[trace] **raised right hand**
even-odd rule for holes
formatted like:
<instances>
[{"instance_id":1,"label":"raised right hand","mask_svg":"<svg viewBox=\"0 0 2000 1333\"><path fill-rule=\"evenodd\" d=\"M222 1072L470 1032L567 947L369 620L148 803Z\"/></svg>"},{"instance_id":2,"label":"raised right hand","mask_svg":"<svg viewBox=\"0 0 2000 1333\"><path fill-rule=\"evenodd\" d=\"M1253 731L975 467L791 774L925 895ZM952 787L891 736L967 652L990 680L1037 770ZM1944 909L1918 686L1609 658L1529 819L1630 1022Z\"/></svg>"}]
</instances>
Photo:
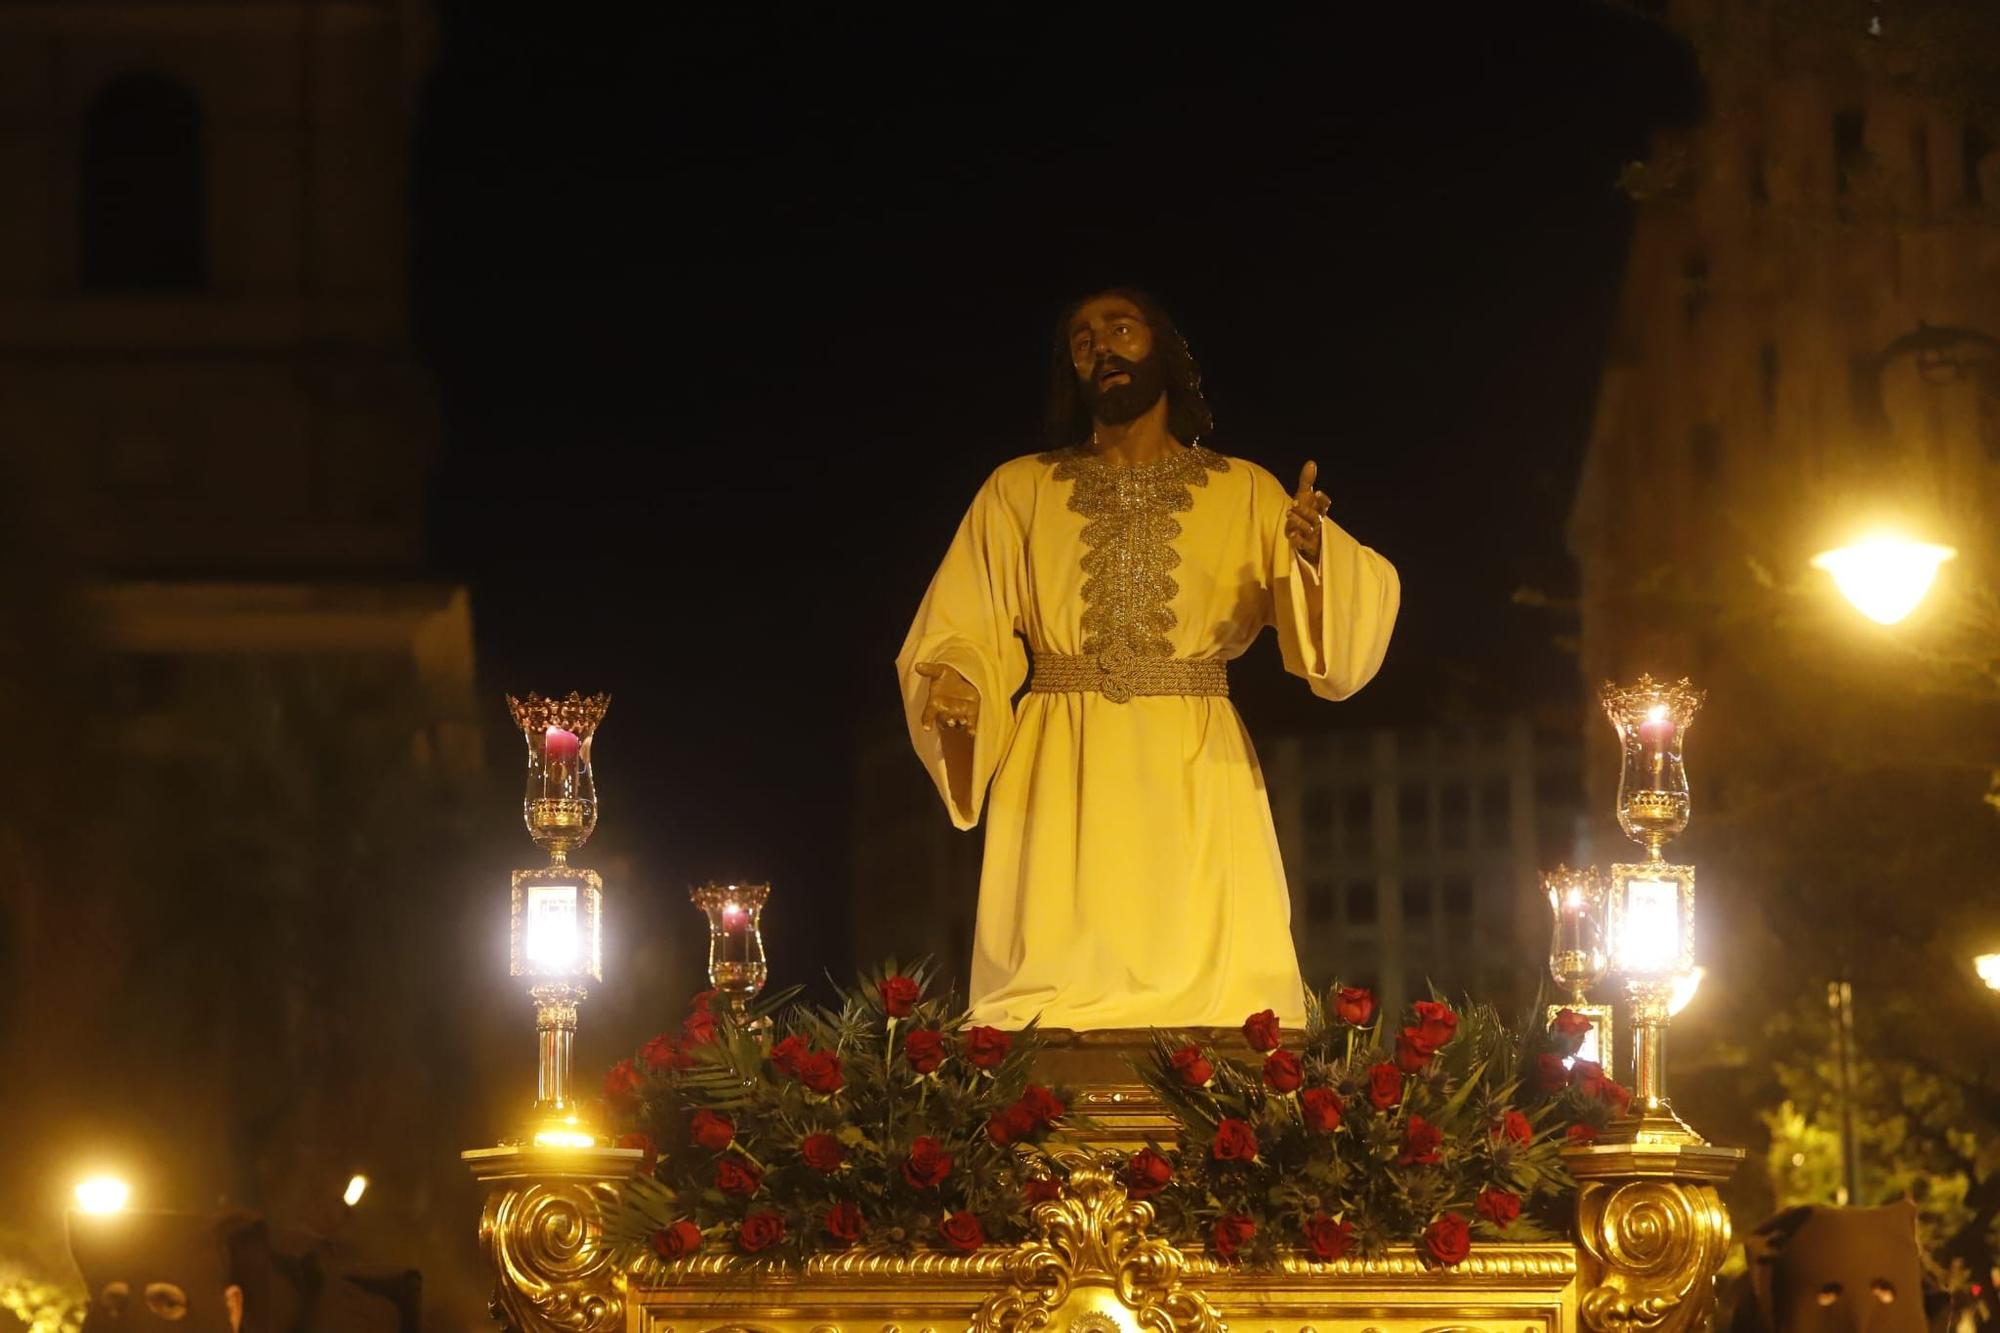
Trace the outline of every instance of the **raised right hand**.
<instances>
[{"instance_id":1,"label":"raised right hand","mask_svg":"<svg viewBox=\"0 0 2000 1333\"><path fill-rule=\"evenodd\" d=\"M955 669L943 663L918 663L913 670L930 681L925 704L921 716L921 723L926 730L936 729L939 725L948 730L961 730L968 735L975 733L979 707L978 691Z\"/></svg>"}]
</instances>

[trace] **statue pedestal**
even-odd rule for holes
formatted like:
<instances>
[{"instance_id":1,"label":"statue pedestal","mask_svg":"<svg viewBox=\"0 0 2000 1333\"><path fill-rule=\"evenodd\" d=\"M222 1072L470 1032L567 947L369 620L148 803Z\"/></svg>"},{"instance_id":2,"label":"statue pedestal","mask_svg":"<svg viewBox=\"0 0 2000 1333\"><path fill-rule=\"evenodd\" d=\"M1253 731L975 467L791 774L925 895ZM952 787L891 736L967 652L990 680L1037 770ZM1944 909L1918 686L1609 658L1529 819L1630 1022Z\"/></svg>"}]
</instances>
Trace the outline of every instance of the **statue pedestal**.
<instances>
[{"instance_id":1,"label":"statue pedestal","mask_svg":"<svg viewBox=\"0 0 2000 1333\"><path fill-rule=\"evenodd\" d=\"M1740 1164L1742 1151L1698 1143L1599 1143L1563 1154L1579 1185L1575 1243L1519 1244L1477 1242L1463 1264L1442 1270L1406 1246L1375 1259L1317 1263L1291 1255L1269 1270L1235 1266L1153 1234L1153 1207L1125 1196L1116 1156L1149 1140L1171 1142L1173 1121L1123 1062L1150 1049L1150 1034L1054 1033L1040 1073L1077 1090L1077 1109L1100 1123L1051 1148L1070 1168L1063 1196L1035 1208L1036 1239L966 1254L854 1251L818 1257L792 1270L726 1253L707 1253L675 1265L660 1282L639 1282L613 1269L599 1246L602 1210L641 1160L637 1150L497 1148L463 1154L488 1191L479 1237L497 1281L492 1313L515 1333L729 1333L947 1333L1291 1333L1335 1326L1385 1333L1704 1333L1714 1318L1713 1276L1728 1249L1731 1224L1715 1190Z\"/></svg>"},{"instance_id":2,"label":"statue pedestal","mask_svg":"<svg viewBox=\"0 0 2000 1333\"><path fill-rule=\"evenodd\" d=\"M1048 1086L1067 1086L1075 1092L1070 1110L1094 1123L1057 1132L1063 1143L1128 1153L1153 1143L1172 1145L1178 1126L1162 1101L1138 1078L1133 1066L1151 1063L1154 1030L1150 1028L1089 1030L1043 1029L1037 1034L1045 1044L1037 1057L1034 1080ZM1186 1035L1233 1059L1255 1059L1239 1028L1198 1028L1185 1030Z\"/></svg>"}]
</instances>

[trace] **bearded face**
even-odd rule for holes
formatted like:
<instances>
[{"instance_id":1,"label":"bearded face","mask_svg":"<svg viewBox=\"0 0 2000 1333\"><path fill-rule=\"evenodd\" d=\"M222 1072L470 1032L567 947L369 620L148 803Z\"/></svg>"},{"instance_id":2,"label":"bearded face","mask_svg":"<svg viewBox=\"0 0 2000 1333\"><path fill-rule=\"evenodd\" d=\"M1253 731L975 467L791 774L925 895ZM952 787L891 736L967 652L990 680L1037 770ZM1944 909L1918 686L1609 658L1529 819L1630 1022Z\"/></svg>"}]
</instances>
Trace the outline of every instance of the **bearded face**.
<instances>
[{"instance_id":1,"label":"bearded face","mask_svg":"<svg viewBox=\"0 0 2000 1333\"><path fill-rule=\"evenodd\" d=\"M1168 380L1166 363L1158 347L1154 347L1137 362L1109 350L1099 352L1089 373L1083 377L1082 388L1088 410L1093 420L1103 425L1122 426L1134 421L1151 409L1166 391Z\"/></svg>"}]
</instances>

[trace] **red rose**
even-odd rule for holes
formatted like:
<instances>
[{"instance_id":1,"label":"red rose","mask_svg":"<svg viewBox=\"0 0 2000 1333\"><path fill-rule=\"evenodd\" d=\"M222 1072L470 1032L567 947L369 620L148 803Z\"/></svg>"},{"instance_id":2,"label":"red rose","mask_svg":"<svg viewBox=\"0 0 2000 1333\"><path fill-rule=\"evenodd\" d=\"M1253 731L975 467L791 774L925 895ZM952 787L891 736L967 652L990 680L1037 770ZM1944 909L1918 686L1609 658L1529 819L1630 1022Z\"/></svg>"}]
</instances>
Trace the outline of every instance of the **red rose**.
<instances>
[{"instance_id":1,"label":"red rose","mask_svg":"<svg viewBox=\"0 0 2000 1333\"><path fill-rule=\"evenodd\" d=\"M1549 1025L1551 1033L1560 1038L1573 1049L1592 1028L1593 1024L1589 1018L1569 1008L1562 1008Z\"/></svg>"},{"instance_id":2,"label":"red rose","mask_svg":"<svg viewBox=\"0 0 2000 1333\"><path fill-rule=\"evenodd\" d=\"M1598 1138L1598 1130L1593 1126L1581 1123L1570 1125L1565 1136L1567 1143L1574 1145L1586 1145L1596 1142Z\"/></svg>"},{"instance_id":3,"label":"red rose","mask_svg":"<svg viewBox=\"0 0 2000 1333\"><path fill-rule=\"evenodd\" d=\"M1377 1110L1387 1110L1397 1105L1402 1099L1403 1078L1401 1071L1394 1065L1380 1062L1369 1069L1370 1100Z\"/></svg>"},{"instance_id":4,"label":"red rose","mask_svg":"<svg viewBox=\"0 0 2000 1333\"><path fill-rule=\"evenodd\" d=\"M1407 1125L1404 1145L1396 1160L1400 1165L1431 1165L1439 1162L1439 1151L1443 1136L1439 1128L1419 1115L1411 1114Z\"/></svg>"},{"instance_id":5,"label":"red rose","mask_svg":"<svg viewBox=\"0 0 2000 1333\"><path fill-rule=\"evenodd\" d=\"M1303 1069L1298 1057L1291 1052L1280 1049L1272 1053L1266 1061L1263 1072L1265 1080L1272 1089L1281 1093L1289 1093L1297 1090L1303 1081Z\"/></svg>"},{"instance_id":6,"label":"red rose","mask_svg":"<svg viewBox=\"0 0 2000 1333\"><path fill-rule=\"evenodd\" d=\"M1518 1195L1506 1190L1489 1189L1483 1191L1476 1197L1476 1211L1496 1227L1503 1230L1520 1215L1522 1201Z\"/></svg>"},{"instance_id":7,"label":"red rose","mask_svg":"<svg viewBox=\"0 0 2000 1333\"><path fill-rule=\"evenodd\" d=\"M920 1074L928 1074L936 1070L943 1060L945 1053L943 1038L939 1031L931 1029L913 1029L905 1035L903 1045L905 1057L913 1070Z\"/></svg>"},{"instance_id":8,"label":"red rose","mask_svg":"<svg viewBox=\"0 0 2000 1333\"><path fill-rule=\"evenodd\" d=\"M1025 1183L1022 1190L1024 1203L1029 1206L1058 1199L1061 1195L1062 1189L1061 1182L1053 1178L1031 1179Z\"/></svg>"},{"instance_id":9,"label":"red rose","mask_svg":"<svg viewBox=\"0 0 2000 1333\"><path fill-rule=\"evenodd\" d=\"M845 1148L833 1135L821 1132L808 1135L802 1140L800 1148L801 1156L808 1166L817 1171L829 1174L839 1169L845 1158Z\"/></svg>"},{"instance_id":10,"label":"red rose","mask_svg":"<svg viewBox=\"0 0 2000 1333\"><path fill-rule=\"evenodd\" d=\"M712 1007L712 1002L719 994L718 990L712 987L692 996L690 1000L690 1010L696 1012L709 1012Z\"/></svg>"},{"instance_id":11,"label":"red rose","mask_svg":"<svg viewBox=\"0 0 2000 1333\"><path fill-rule=\"evenodd\" d=\"M1551 1053L1543 1053L1537 1056L1534 1079L1537 1090L1545 1094L1559 1093L1569 1085L1570 1072L1562 1056Z\"/></svg>"},{"instance_id":12,"label":"red rose","mask_svg":"<svg viewBox=\"0 0 2000 1333\"><path fill-rule=\"evenodd\" d=\"M921 1136L913 1140L908 1154L902 1165L902 1175L913 1188L924 1189L935 1187L949 1175L953 1166L953 1158L944 1152L936 1138Z\"/></svg>"},{"instance_id":13,"label":"red rose","mask_svg":"<svg viewBox=\"0 0 2000 1333\"><path fill-rule=\"evenodd\" d=\"M1417 1030L1433 1051L1449 1042L1455 1035L1459 1020L1458 1016L1445 1004L1433 1001L1419 1001L1412 1006L1418 1021Z\"/></svg>"},{"instance_id":14,"label":"red rose","mask_svg":"<svg viewBox=\"0 0 2000 1333\"><path fill-rule=\"evenodd\" d=\"M730 1118L702 1108L693 1115L691 1122L691 1141L694 1145L719 1152L727 1148L734 1139L734 1126Z\"/></svg>"},{"instance_id":15,"label":"red rose","mask_svg":"<svg viewBox=\"0 0 2000 1333\"><path fill-rule=\"evenodd\" d=\"M749 1197L755 1194L761 1186L761 1172L745 1159L732 1155L723 1158L717 1163L714 1185L723 1193L743 1197Z\"/></svg>"},{"instance_id":16,"label":"red rose","mask_svg":"<svg viewBox=\"0 0 2000 1333\"><path fill-rule=\"evenodd\" d=\"M688 1015L683 1023L682 1038L686 1045L699 1046L711 1044L716 1038L716 1019L707 1009L698 1009Z\"/></svg>"},{"instance_id":17,"label":"red rose","mask_svg":"<svg viewBox=\"0 0 2000 1333\"><path fill-rule=\"evenodd\" d=\"M1035 1084L1028 1084L1023 1093L1020 1104L1026 1107L1039 1123L1046 1124L1063 1117L1067 1109L1064 1103L1045 1087Z\"/></svg>"},{"instance_id":18,"label":"red rose","mask_svg":"<svg viewBox=\"0 0 2000 1333\"><path fill-rule=\"evenodd\" d=\"M1136 1152L1129 1160L1123 1177L1128 1196L1138 1200L1150 1199L1162 1191L1173 1179L1173 1167L1169 1160L1151 1147Z\"/></svg>"},{"instance_id":19,"label":"red rose","mask_svg":"<svg viewBox=\"0 0 2000 1333\"><path fill-rule=\"evenodd\" d=\"M783 1216L771 1210L748 1214L742 1223L738 1235L738 1244L745 1253L756 1253L779 1243L784 1239L786 1230Z\"/></svg>"},{"instance_id":20,"label":"red rose","mask_svg":"<svg viewBox=\"0 0 2000 1333\"><path fill-rule=\"evenodd\" d=\"M1177 1049L1171 1055L1170 1060L1173 1068L1186 1085L1196 1087L1205 1086L1213 1076L1212 1064L1205 1059L1197 1046L1190 1044Z\"/></svg>"},{"instance_id":21,"label":"red rose","mask_svg":"<svg viewBox=\"0 0 2000 1333\"><path fill-rule=\"evenodd\" d=\"M769 1056L772 1065L780 1072L789 1076L797 1077L798 1063L808 1052L807 1043L801 1035L791 1035L774 1044Z\"/></svg>"},{"instance_id":22,"label":"red rose","mask_svg":"<svg viewBox=\"0 0 2000 1333\"><path fill-rule=\"evenodd\" d=\"M1032 1134L1038 1126L1038 1122L1032 1112L1023 1104L1017 1103L990 1117L987 1126L988 1137L996 1144L1003 1147Z\"/></svg>"},{"instance_id":23,"label":"red rose","mask_svg":"<svg viewBox=\"0 0 2000 1333\"><path fill-rule=\"evenodd\" d=\"M939 1236L950 1248L965 1252L976 1250L985 1244L985 1236L978 1218L970 1211L959 1211L944 1218L939 1227Z\"/></svg>"},{"instance_id":24,"label":"red rose","mask_svg":"<svg viewBox=\"0 0 2000 1333\"><path fill-rule=\"evenodd\" d=\"M1398 1036L1394 1062L1402 1072L1412 1074L1421 1072L1435 1054L1436 1046L1427 1040L1418 1028L1404 1028Z\"/></svg>"},{"instance_id":25,"label":"red rose","mask_svg":"<svg viewBox=\"0 0 2000 1333\"><path fill-rule=\"evenodd\" d=\"M1251 1218L1240 1214L1224 1215L1216 1221L1212 1232L1211 1247L1217 1255L1225 1259L1233 1256L1241 1246L1247 1245L1255 1234L1255 1224Z\"/></svg>"},{"instance_id":26,"label":"red rose","mask_svg":"<svg viewBox=\"0 0 2000 1333\"><path fill-rule=\"evenodd\" d=\"M639 1058L650 1071L688 1068L694 1064L694 1060L683 1052L677 1042L668 1034L660 1033L640 1047Z\"/></svg>"},{"instance_id":27,"label":"red rose","mask_svg":"<svg viewBox=\"0 0 2000 1333\"><path fill-rule=\"evenodd\" d=\"M1614 1114L1621 1115L1626 1113L1633 1094L1631 1090L1613 1080L1606 1079L1604 1086L1604 1097L1613 1110Z\"/></svg>"},{"instance_id":28,"label":"red rose","mask_svg":"<svg viewBox=\"0 0 2000 1333\"><path fill-rule=\"evenodd\" d=\"M964 1055L969 1062L979 1069L992 1069L1003 1061L1011 1048L1012 1038L1005 1032L989 1026L977 1026L966 1032L963 1042Z\"/></svg>"},{"instance_id":29,"label":"red rose","mask_svg":"<svg viewBox=\"0 0 2000 1333\"><path fill-rule=\"evenodd\" d=\"M1309 1129L1317 1133L1330 1134L1339 1128L1344 1111L1344 1102L1334 1090L1326 1088L1310 1088L1301 1094L1301 1109L1304 1122Z\"/></svg>"},{"instance_id":30,"label":"red rose","mask_svg":"<svg viewBox=\"0 0 2000 1333\"><path fill-rule=\"evenodd\" d=\"M1457 1213L1447 1212L1438 1217L1423 1233L1423 1242L1430 1256L1440 1265L1454 1266L1466 1259L1470 1249L1469 1223Z\"/></svg>"},{"instance_id":31,"label":"red rose","mask_svg":"<svg viewBox=\"0 0 2000 1333\"><path fill-rule=\"evenodd\" d=\"M1282 1041L1279 1022L1273 1010L1267 1009L1248 1017L1243 1026L1243 1032L1246 1040L1252 1049L1259 1052L1267 1052L1277 1049Z\"/></svg>"},{"instance_id":32,"label":"red rose","mask_svg":"<svg viewBox=\"0 0 2000 1333\"><path fill-rule=\"evenodd\" d=\"M603 1083L603 1097L612 1108L619 1111L630 1111L636 1104L642 1077L630 1058L615 1064L608 1070Z\"/></svg>"},{"instance_id":33,"label":"red rose","mask_svg":"<svg viewBox=\"0 0 2000 1333\"><path fill-rule=\"evenodd\" d=\"M677 1260L697 1252L701 1247L703 1239L701 1232L694 1224L686 1220L678 1220L667 1228L654 1231L649 1238L649 1246L657 1256L667 1261Z\"/></svg>"},{"instance_id":34,"label":"red rose","mask_svg":"<svg viewBox=\"0 0 2000 1333\"><path fill-rule=\"evenodd\" d=\"M1254 1130L1248 1122L1237 1118L1224 1118L1218 1125L1211 1147L1211 1155L1218 1161L1253 1161L1258 1154L1258 1145Z\"/></svg>"},{"instance_id":35,"label":"red rose","mask_svg":"<svg viewBox=\"0 0 2000 1333\"><path fill-rule=\"evenodd\" d=\"M1521 1145L1526 1145L1531 1141L1533 1133L1532 1126L1526 1117L1518 1111L1509 1109L1505 1112L1501 1120L1490 1129L1491 1136L1496 1139L1504 1138Z\"/></svg>"},{"instance_id":36,"label":"red rose","mask_svg":"<svg viewBox=\"0 0 2000 1333\"><path fill-rule=\"evenodd\" d=\"M852 1200L841 1200L832 1206L825 1214L822 1225L826 1234L839 1243L851 1244L859 1240L864 1228L864 1220L858 1207Z\"/></svg>"},{"instance_id":37,"label":"red rose","mask_svg":"<svg viewBox=\"0 0 2000 1333\"><path fill-rule=\"evenodd\" d=\"M1593 1061L1577 1058L1571 1064L1571 1085L1587 1097L1602 1097L1607 1079L1600 1063Z\"/></svg>"},{"instance_id":38,"label":"red rose","mask_svg":"<svg viewBox=\"0 0 2000 1333\"><path fill-rule=\"evenodd\" d=\"M1339 1020L1356 1027L1365 1026L1373 1016L1377 1004L1371 990L1358 987L1341 987L1335 997L1335 1010Z\"/></svg>"},{"instance_id":39,"label":"red rose","mask_svg":"<svg viewBox=\"0 0 2000 1333\"><path fill-rule=\"evenodd\" d=\"M621 1148L637 1148L643 1153L642 1170L650 1174L657 1160L657 1146L649 1134L637 1130L619 1136L614 1145Z\"/></svg>"},{"instance_id":40,"label":"red rose","mask_svg":"<svg viewBox=\"0 0 2000 1333\"><path fill-rule=\"evenodd\" d=\"M885 978L880 987L880 996L887 1015L892 1018L903 1018L909 1016L914 1005L921 996L921 989L917 982L905 976L897 975Z\"/></svg>"},{"instance_id":41,"label":"red rose","mask_svg":"<svg viewBox=\"0 0 2000 1333\"><path fill-rule=\"evenodd\" d=\"M843 1085L841 1063L838 1057L828 1052L811 1052L799 1058L796 1063L798 1079L810 1090L825 1095L830 1095L840 1090Z\"/></svg>"},{"instance_id":42,"label":"red rose","mask_svg":"<svg viewBox=\"0 0 2000 1333\"><path fill-rule=\"evenodd\" d=\"M1315 1259L1327 1262L1342 1257L1352 1245L1354 1228L1351 1222L1335 1220L1323 1211L1311 1217L1303 1224L1302 1231L1308 1249Z\"/></svg>"}]
</instances>

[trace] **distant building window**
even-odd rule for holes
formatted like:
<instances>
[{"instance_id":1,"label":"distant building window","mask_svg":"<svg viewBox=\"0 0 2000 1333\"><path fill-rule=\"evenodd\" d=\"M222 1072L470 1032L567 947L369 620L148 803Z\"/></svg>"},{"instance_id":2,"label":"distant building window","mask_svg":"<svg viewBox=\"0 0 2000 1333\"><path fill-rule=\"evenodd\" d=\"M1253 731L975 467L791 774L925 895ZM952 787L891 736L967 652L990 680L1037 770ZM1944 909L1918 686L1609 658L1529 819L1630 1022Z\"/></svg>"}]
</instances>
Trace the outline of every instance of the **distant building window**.
<instances>
[{"instance_id":1,"label":"distant building window","mask_svg":"<svg viewBox=\"0 0 2000 1333\"><path fill-rule=\"evenodd\" d=\"M1466 847L1469 836L1470 810L1470 793L1463 783L1449 783L1439 790L1439 804L1440 847L1446 850L1461 850Z\"/></svg>"},{"instance_id":2,"label":"distant building window","mask_svg":"<svg viewBox=\"0 0 2000 1333\"><path fill-rule=\"evenodd\" d=\"M1399 789L1398 808L1399 821L1406 833L1420 835L1430 816L1430 793L1426 787L1416 784L1408 784Z\"/></svg>"},{"instance_id":3,"label":"distant building window","mask_svg":"<svg viewBox=\"0 0 2000 1333\"><path fill-rule=\"evenodd\" d=\"M81 278L87 289L110 291L190 291L206 284L206 175L203 145L203 114L198 100L184 84L158 73L132 73L111 80L95 97L86 110L80 180Z\"/></svg>"},{"instance_id":4,"label":"distant building window","mask_svg":"<svg viewBox=\"0 0 2000 1333\"><path fill-rule=\"evenodd\" d=\"M1402 913L1405 920L1413 922L1428 921L1432 914L1432 886L1427 880L1413 880L1405 883L1402 890Z\"/></svg>"},{"instance_id":5,"label":"distant building window","mask_svg":"<svg viewBox=\"0 0 2000 1333\"><path fill-rule=\"evenodd\" d=\"M1967 202L1976 206L1984 202L1981 169L1994 148L1994 141L1981 127L1968 123L1964 130L1961 149Z\"/></svg>"},{"instance_id":6,"label":"distant building window","mask_svg":"<svg viewBox=\"0 0 2000 1333\"><path fill-rule=\"evenodd\" d=\"M1681 270L1684 312L1690 322L1699 315L1707 303L1710 287L1710 262L1705 252L1694 248L1683 255Z\"/></svg>"},{"instance_id":7,"label":"distant building window","mask_svg":"<svg viewBox=\"0 0 2000 1333\"><path fill-rule=\"evenodd\" d=\"M1344 795L1343 816L1346 846L1350 852L1366 854L1372 851L1373 815L1374 810L1373 791L1368 787L1355 787L1348 790Z\"/></svg>"},{"instance_id":8,"label":"distant building window","mask_svg":"<svg viewBox=\"0 0 2000 1333\"><path fill-rule=\"evenodd\" d=\"M1334 890L1332 884L1324 881L1316 880L1308 883L1306 904L1308 921L1323 922L1332 921L1334 914Z\"/></svg>"},{"instance_id":9,"label":"distant building window","mask_svg":"<svg viewBox=\"0 0 2000 1333\"><path fill-rule=\"evenodd\" d=\"M1301 798L1301 816L1306 843L1315 855L1329 854L1331 850L1334 814L1333 793L1325 787L1307 787Z\"/></svg>"},{"instance_id":10,"label":"distant building window","mask_svg":"<svg viewBox=\"0 0 2000 1333\"><path fill-rule=\"evenodd\" d=\"M1858 109L1847 109L1836 113L1833 124L1834 162L1838 194L1844 197L1850 193L1865 162L1866 121L1864 113Z\"/></svg>"},{"instance_id":11,"label":"distant building window","mask_svg":"<svg viewBox=\"0 0 2000 1333\"><path fill-rule=\"evenodd\" d=\"M1932 198L1932 179L1928 125L1920 121L1910 127L1910 147L1912 175L1919 210L1927 214L1930 210Z\"/></svg>"},{"instance_id":12,"label":"distant building window","mask_svg":"<svg viewBox=\"0 0 2000 1333\"><path fill-rule=\"evenodd\" d=\"M1464 877L1448 877L1442 883L1442 908L1445 916L1454 919L1468 919L1472 914L1473 893L1471 879Z\"/></svg>"},{"instance_id":13,"label":"distant building window","mask_svg":"<svg viewBox=\"0 0 2000 1333\"><path fill-rule=\"evenodd\" d=\"M1488 779L1482 786L1480 798L1480 812L1485 845L1492 848L1505 847L1511 840L1511 784L1507 778Z\"/></svg>"},{"instance_id":14,"label":"distant building window","mask_svg":"<svg viewBox=\"0 0 2000 1333\"><path fill-rule=\"evenodd\" d=\"M1345 920L1352 925L1373 925L1377 919L1377 891L1373 882L1363 881L1349 884L1346 890L1346 903Z\"/></svg>"}]
</instances>

